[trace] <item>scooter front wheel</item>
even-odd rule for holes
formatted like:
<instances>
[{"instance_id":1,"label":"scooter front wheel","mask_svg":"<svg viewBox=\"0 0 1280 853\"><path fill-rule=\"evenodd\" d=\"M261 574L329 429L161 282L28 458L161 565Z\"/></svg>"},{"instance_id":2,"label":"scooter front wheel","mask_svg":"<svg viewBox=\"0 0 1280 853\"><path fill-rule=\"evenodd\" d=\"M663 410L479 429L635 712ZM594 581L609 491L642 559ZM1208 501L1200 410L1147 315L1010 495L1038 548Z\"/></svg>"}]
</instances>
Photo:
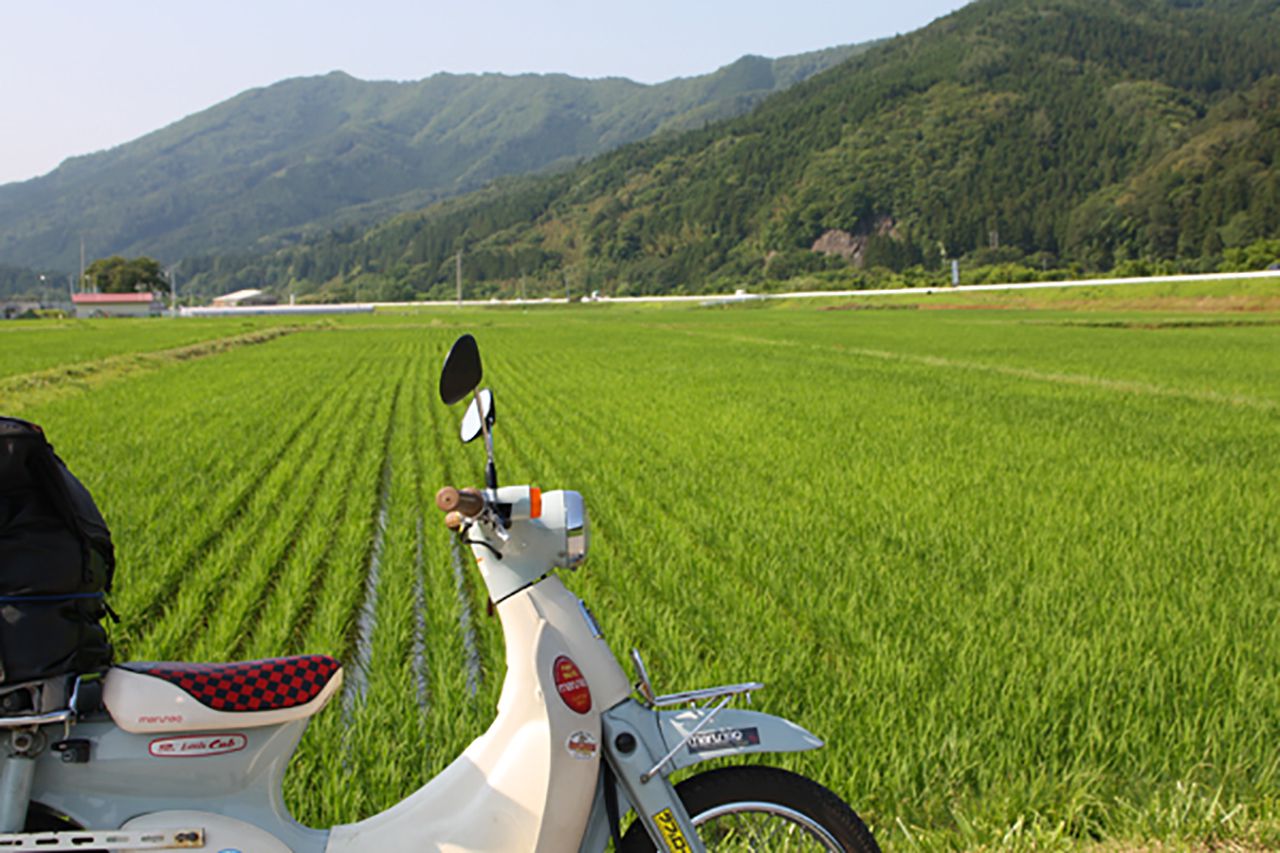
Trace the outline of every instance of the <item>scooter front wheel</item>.
<instances>
[{"instance_id":1,"label":"scooter front wheel","mask_svg":"<svg viewBox=\"0 0 1280 853\"><path fill-rule=\"evenodd\" d=\"M701 838L708 851L769 851L773 853L792 853L796 851L832 851L836 853L878 853L879 848L870 832L855 812L829 789L805 777L778 768L751 765L716 769L690 777L675 787ZM655 848L642 823L635 821L622 839L621 853L648 853Z\"/></svg>"}]
</instances>

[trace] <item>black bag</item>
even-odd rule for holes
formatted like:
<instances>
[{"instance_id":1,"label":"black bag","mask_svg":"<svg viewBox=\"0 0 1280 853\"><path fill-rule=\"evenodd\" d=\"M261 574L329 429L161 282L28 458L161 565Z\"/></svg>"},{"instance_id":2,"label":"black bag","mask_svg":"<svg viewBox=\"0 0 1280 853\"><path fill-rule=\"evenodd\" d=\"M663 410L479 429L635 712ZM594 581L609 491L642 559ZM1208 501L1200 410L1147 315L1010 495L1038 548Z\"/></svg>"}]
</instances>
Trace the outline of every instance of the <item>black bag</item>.
<instances>
[{"instance_id":1,"label":"black bag","mask_svg":"<svg viewBox=\"0 0 1280 853\"><path fill-rule=\"evenodd\" d=\"M105 670L111 663L112 649L100 620L109 612L105 600L114 572L114 552L108 527L89 493L58 458L39 427L19 419L0 417L0 684L11 684L67 674L81 674Z\"/></svg>"}]
</instances>

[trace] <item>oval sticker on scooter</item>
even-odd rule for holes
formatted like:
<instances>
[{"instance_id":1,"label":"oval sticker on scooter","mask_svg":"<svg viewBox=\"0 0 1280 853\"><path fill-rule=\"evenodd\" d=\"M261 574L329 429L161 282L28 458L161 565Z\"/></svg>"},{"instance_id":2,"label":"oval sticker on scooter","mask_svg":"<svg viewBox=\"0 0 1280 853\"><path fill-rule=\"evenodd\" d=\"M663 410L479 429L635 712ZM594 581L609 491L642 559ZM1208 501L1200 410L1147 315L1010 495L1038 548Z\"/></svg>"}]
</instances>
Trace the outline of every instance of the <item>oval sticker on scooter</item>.
<instances>
[{"instance_id":1,"label":"oval sticker on scooter","mask_svg":"<svg viewBox=\"0 0 1280 853\"><path fill-rule=\"evenodd\" d=\"M592 701L587 681L577 666L569 657L561 655L553 662L553 676L557 691L562 701L572 710L580 714L586 714L592 709Z\"/></svg>"},{"instance_id":2,"label":"oval sticker on scooter","mask_svg":"<svg viewBox=\"0 0 1280 853\"><path fill-rule=\"evenodd\" d=\"M247 744L247 736L238 733L183 736L156 739L149 742L148 751L151 756L162 758L198 758L226 754L243 750Z\"/></svg>"}]
</instances>

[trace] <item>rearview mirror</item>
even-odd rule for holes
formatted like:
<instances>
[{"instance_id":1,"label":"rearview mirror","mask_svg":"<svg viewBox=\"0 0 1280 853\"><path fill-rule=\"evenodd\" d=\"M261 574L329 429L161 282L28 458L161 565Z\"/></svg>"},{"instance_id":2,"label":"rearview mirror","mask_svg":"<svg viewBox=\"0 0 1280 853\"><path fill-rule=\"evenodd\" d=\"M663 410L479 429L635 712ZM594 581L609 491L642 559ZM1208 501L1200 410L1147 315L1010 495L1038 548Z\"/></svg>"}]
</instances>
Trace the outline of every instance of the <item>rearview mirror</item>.
<instances>
[{"instance_id":1,"label":"rearview mirror","mask_svg":"<svg viewBox=\"0 0 1280 853\"><path fill-rule=\"evenodd\" d=\"M479 391L465 412L461 423L460 436L463 443L469 443L481 434L486 426L491 430L496 420L496 411L493 400L493 395L490 389L486 388Z\"/></svg>"},{"instance_id":2,"label":"rearview mirror","mask_svg":"<svg viewBox=\"0 0 1280 853\"><path fill-rule=\"evenodd\" d=\"M441 374L439 388L441 398L448 406L457 403L478 386L483 376L480 356L477 343L472 335L465 334L456 340L446 357Z\"/></svg>"}]
</instances>

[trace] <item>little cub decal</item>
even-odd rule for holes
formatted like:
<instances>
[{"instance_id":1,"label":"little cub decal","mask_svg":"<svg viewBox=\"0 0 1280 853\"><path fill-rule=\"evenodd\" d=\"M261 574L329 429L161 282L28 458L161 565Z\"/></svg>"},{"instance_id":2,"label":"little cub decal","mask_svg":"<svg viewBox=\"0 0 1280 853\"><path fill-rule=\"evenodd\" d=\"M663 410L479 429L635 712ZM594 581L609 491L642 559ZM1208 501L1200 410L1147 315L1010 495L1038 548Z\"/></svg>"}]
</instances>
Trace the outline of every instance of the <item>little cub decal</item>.
<instances>
[{"instance_id":1,"label":"little cub decal","mask_svg":"<svg viewBox=\"0 0 1280 853\"><path fill-rule=\"evenodd\" d=\"M148 749L150 756L161 758L200 758L236 752L244 749L247 744L247 737L239 733L227 733L225 734L181 736L155 739L150 742Z\"/></svg>"}]
</instances>

